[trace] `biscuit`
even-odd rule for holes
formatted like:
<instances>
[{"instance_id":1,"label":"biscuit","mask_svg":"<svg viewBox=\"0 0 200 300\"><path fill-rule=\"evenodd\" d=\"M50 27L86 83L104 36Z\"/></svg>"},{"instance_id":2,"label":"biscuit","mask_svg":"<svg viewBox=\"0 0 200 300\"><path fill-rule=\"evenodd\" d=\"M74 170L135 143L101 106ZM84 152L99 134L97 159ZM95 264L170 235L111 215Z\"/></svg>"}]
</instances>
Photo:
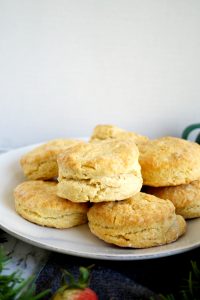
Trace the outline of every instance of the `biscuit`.
<instances>
[{"instance_id":1,"label":"biscuit","mask_svg":"<svg viewBox=\"0 0 200 300\"><path fill-rule=\"evenodd\" d=\"M175 214L175 208L171 201L160 199L154 196L143 193L138 193L132 197L123 201L95 203L88 211L88 224L91 231L94 235L108 243L114 244L121 247L144 248L166 244L177 240L186 230L186 223L183 217Z\"/></svg>"},{"instance_id":2,"label":"biscuit","mask_svg":"<svg viewBox=\"0 0 200 300\"><path fill-rule=\"evenodd\" d=\"M61 152L76 144L81 142L81 141L69 139L57 139L48 142L34 149L23 156L20 161L23 171L26 177L33 180L42 179L47 180L58 176L57 155Z\"/></svg>"},{"instance_id":3,"label":"biscuit","mask_svg":"<svg viewBox=\"0 0 200 300\"><path fill-rule=\"evenodd\" d=\"M60 198L56 194L57 183L38 180L36 181L27 181L22 183L15 188L14 193L15 202L15 206L17 213L27 220L36 224L49 227L62 228L69 228L78 225L83 224L87 222L87 215L88 207L86 203L74 203L68 200Z\"/></svg>"},{"instance_id":4,"label":"biscuit","mask_svg":"<svg viewBox=\"0 0 200 300\"><path fill-rule=\"evenodd\" d=\"M106 140L93 143L81 144L72 147L58 156L59 175L58 180L59 181L57 191L58 196L68 199L75 202L84 202L89 201L93 202L121 200L131 196L140 191L142 184L141 169L138 160L139 153L135 143L131 140L124 140L117 139L113 140Z\"/></svg>"},{"instance_id":5,"label":"biscuit","mask_svg":"<svg viewBox=\"0 0 200 300\"><path fill-rule=\"evenodd\" d=\"M99 140L112 139L118 138L122 139L125 138L133 139L133 140L138 146L143 143L145 143L149 140L148 137L140 135L136 133L127 131L112 125L97 125L94 129L91 137L90 140L92 142Z\"/></svg>"},{"instance_id":6,"label":"biscuit","mask_svg":"<svg viewBox=\"0 0 200 300\"><path fill-rule=\"evenodd\" d=\"M183 184L187 184L191 182L200 178L200 146L196 143L173 137L164 137L147 142L140 150L140 154L139 161L141 166L142 172L142 176L144 181L144 185L152 186L156 187L167 186L171 186Z\"/></svg>"},{"instance_id":7,"label":"biscuit","mask_svg":"<svg viewBox=\"0 0 200 300\"><path fill-rule=\"evenodd\" d=\"M146 192L150 194L152 194L160 198L165 199L172 201L176 209L176 213L183 216L186 219L200 217L200 180L195 180L197 181L194 181L189 184L182 185L169 187L159 187L155 188L151 187L146 187Z\"/></svg>"}]
</instances>

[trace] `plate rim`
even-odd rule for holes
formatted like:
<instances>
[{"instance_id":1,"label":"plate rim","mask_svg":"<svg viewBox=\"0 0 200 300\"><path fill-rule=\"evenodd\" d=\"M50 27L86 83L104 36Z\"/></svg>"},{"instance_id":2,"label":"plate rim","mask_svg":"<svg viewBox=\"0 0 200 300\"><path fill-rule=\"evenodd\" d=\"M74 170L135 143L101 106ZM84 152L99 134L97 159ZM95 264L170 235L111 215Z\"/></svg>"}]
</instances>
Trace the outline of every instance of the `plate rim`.
<instances>
[{"instance_id":1,"label":"plate rim","mask_svg":"<svg viewBox=\"0 0 200 300\"><path fill-rule=\"evenodd\" d=\"M189 247L174 249L174 250L159 252L161 253L149 254L140 255L128 254L112 254L108 255L104 254L96 254L77 252L70 250L64 251L64 250L57 247L46 245L43 243L22 235L18 233L17 234L14 230L10 230L1 224L0 223L0 228L9 234L18 239L22 241L42 249L73 256L91 259L119 261L119 260L124 261L131 261L138 260L136 261L144 260L155 259L176 255L190 251L195 249L199 247L199 244L194 244Z\"/></svg>"},{"instance_id":2,"label":"plate rim","mask_svg":"<svg viewBox=\"0 0 200 300\"><path fill-rule=\"evenodd\" d=\"M80 257L103 260L121 260L125 261L136 260L142 260L160 258L178 254L189 251L196 248L200 246L200 239L195 243L172 249L160 251L156 253L156 251L152 253L148 253L148 249L156 249L156 246L151 248L141 249L128 248L128 250L146 250L147 252L139 254L135 253L107 253L109 254L101 253L103 254L91 252L77 251L66 249L62 249L57 246L53 246L45 243L35 237L28 236L27 234L22 234L18 231L13 229L11 225L9 228L9 224L5 224L0 218L0 228L9 234L27 243L31 244L40 248L46 249L52 251L70 255ZM22 147L16 148L4 153L1 153L0 158L0 164L2 160L3 161L6 156L19 155L17 152L19 152L20 156L28 150L38 146L44 143L44 142L41 143L33 144ZM123 248L119 248L121 251L126 250ZM79 139L86 139L85 137ZM1 199L0 201L0 207L1 205ZM166 247L168 245L162 245ZM159 248L163 246L158 246ZM31 222L28 223L33 224ZM175 241L173 244L177 242ZM114 247L113 250L114 252Z\"/></svg>"}]
</instances>

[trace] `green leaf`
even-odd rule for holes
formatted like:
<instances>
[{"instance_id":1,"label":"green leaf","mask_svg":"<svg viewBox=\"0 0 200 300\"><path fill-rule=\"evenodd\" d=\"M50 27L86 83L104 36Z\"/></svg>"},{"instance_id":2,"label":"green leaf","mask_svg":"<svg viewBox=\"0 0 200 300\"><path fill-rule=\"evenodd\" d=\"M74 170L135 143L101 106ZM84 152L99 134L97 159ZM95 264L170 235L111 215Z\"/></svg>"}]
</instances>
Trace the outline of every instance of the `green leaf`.
<instances>
[{"instance_id":1,"label":"green leaf","mask_svg":"<svg viewBox=\"0 0 200 300\"><path fill-rule=\"evenodd\" d=\"M0 247L0 299L3 300L37 300L41 299L50 292L47 290L41 293L36 295L35 292L35 283L34 285L35 278L36 277L32 276L27 279L26 280L22 278L20 270L7 275L2 274L9 259L5 254L5 253L2 247Z\"/></svg>"},{"instance_id":2,"label":"green leaf","mask_svg":"<svg viewBox=\"0 0 200 300\"><path fill-rule=\"evenodd\" d=\"M184 300L199 300L200 298L200 269L198 264L196 263L198 262L191 261L191 270L188 275L188 279L184 279L182 280L183 284L181 286L179 291L176 296L171 294L167 295L159 295L160 298L158 299L165 300L173 300L177 299Z\"/></svg>"},{"instance_id":3,"label":"green leaf","mask_svg":"<svg viewBox=\"0 0 200 300\"><path fill-rule=\"evenodd\" d=\"M81 288L86 288L88 285L89 281L90 273L88 269L84 267L80 267L79 270L80 274L79 272L79 276L78 283Z\"/></svg>"},{"instance_id":4,"label":"green leaf","mask_svg":"<svg viewBox=\"0 0 200 300\"><path fill-rule=\"evenodd\" d=\"M57 290L55 294L59 293L62 294L65 290L70 289L84 289L89 285L90 273L90 269L95 265L92 265L87 268L83 267L80 267L79 270L79 276L77 282L74 277L71 273L66 270L62 270L62 276L61 283L61 287Z\"/></svg>"}]
</instances>

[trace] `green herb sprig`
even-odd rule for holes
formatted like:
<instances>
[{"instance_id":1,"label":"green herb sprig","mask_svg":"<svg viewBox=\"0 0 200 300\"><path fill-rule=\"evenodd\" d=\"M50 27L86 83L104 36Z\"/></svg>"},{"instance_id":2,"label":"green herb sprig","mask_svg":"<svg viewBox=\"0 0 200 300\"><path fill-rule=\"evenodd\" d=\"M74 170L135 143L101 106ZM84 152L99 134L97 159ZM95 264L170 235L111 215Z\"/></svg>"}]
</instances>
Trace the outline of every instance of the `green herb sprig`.
<instances>
[{"instance_id":1,"label":"green herb sprig","mask_svg":"<svg viewBox=\"0 0 200 300\"><path fill-rule=\"evenodd\" d=\"M3 272L4 271L9 260L9 259L6 255L2 247L0 247L0 299L3 300L37 300L41 299L50 292L47 290L36 295L35 292L35 286L34 282L35 278L36 277L32 276L27 279L23 279L21 275L21 272L19 271L14 272L8 275L4 275Z\"/></svg>"},{"instance_id":2,"label":"green herb sprig","mask_svg":"<svg viewBox=\"0 0 200 300\"><path fill-rule=\"evenodd\" d=\"M162 300L177 300L175 299L184 300L199 300L200 298L200 266L195 261L191 261L191 271L190 271L187 279L183 279L183 283L180 287L180 288L179 292L175 295L171 294L167 295L159 295L159 299ZM152 298L151 298L152 300L154 299Z\"/></svg>"}]
</instances>

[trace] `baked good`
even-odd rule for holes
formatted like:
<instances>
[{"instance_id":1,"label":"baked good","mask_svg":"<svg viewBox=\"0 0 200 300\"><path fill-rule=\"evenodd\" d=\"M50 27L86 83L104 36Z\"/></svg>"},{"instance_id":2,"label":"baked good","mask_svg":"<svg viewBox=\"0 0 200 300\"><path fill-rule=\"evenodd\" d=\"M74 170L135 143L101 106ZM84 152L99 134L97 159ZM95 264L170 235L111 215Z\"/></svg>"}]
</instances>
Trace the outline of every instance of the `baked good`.
<instances>
[{"instance_id":1,"label":"baked good","mask_svg":"<svg viewBox=\"0 0 200 300\"><path fill-rule=\"evenodd\" d=\"M181 215L186 219L200 217L200 180L196 180L188 184L176 186L166 187L146 187L146 192L154 195L158 197L163 199L167 199L172 201L176 209L176 213Z\"/></svg>"},{"instance_id":2,"label":"baked good","mask_svg":"<svg viewBox=\"0 0 200 300\"><path fill-rule=\"evenodd\" d=\"M97 125L94 129L91 137L90 140L92 142L99 140L112 139L120 138L121 139L125 138L133 139L136 144L137 145L141 145L139 144L145 143L149 140L146 136L140 135L136 133L127 131L120 128L116 126L110 125Z\"/></svg>"},{"instance_id":3,"label":"baked good","mask_svg":"<svg viewBox=\"0 0 200 300\"><path fill-rule=\"evenodd\" d=\"M88 207L86 203L74 203L68 200L60 198L56 194L57 182L51 182L38 180L36 181L27 181L22 183L16 187L14 191L15 205L16 211L24 218L29 221L43 226L59 228L67 228L86 223L87 221L87 213Z\"/></svg>"},{"instance_id":4,"label":"baked good","mask_svg":"<svg viewBox=\"0 0 200 300\"><path fill-rule=\"evenodd\" d=\"M157 198L157 197L140 192L132 197L123 201L96 203L88 210L88 224L92 233L101 239L108 243L111 243L121 247L144 248L166 244L174 241L186 231L186 223L183 217L175 214L175 208L171 201Z\"/></svg>"},{"instance_id":5,"label":"baked good","mask_svg":"<svg viewBox=\"0 0 200 300\"><path fill-rule=\"evenodd\" d=\"M116 139L112 140L108 139L109 140L100 141L93 143L84 143L76 145L72 147L58 156L59 175L58 180L59 181L57 191L58 196L68 199L75 202L84 202L89 201L94 202L107 201L122 200L139 192L142 186L142 180L140 167L138 160L139 153L135 144L131 139L127 140Z\"/></svg>"},{"instance_id":6,"label":"baked good","mask_svg":"<svg viewBox=\"0 0 200 300\"><path fill-rule=\"evenodd\" d=\"M173 137L163 137L158 139L152 140L144 144L140 151L140 156L139 160L142 170L142 174L144 185L152 186L156 187L167 186L173 186L183 184L187 184L191 182L200 178L200 146L196 143Z\"/></svg>"},{"instance_id":7,"label":"baked good","mask_svg":"<svg viewBox=\"0 0 200 300\"><path fill-rule=\"evenodd\" d=\"M67 139L56 139L48 142L42 145L37 147L23 156L20 161L23 171L25 175L28 179L34 179L32 180L41 179L47 180L58 176L57 155L61 152L76 144L81 142L77 140Z\"/></svg>"}]
</instances>

